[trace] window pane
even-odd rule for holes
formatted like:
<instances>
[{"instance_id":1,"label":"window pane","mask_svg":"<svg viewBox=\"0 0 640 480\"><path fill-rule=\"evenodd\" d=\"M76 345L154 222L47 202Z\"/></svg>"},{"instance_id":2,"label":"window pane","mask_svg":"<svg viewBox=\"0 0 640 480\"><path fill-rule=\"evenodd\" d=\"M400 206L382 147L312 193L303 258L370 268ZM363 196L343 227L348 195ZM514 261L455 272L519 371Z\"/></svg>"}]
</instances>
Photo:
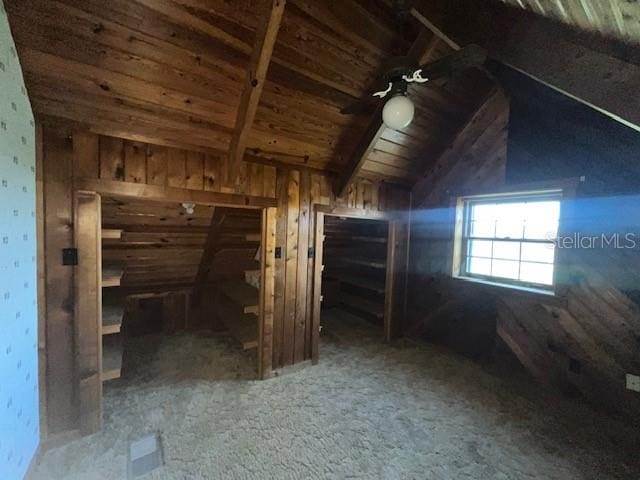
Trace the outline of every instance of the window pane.
<instances>
[{"instance_id":1,"label":"window pane","mask_svg":"<svg viewBox=\"0 0 640 480\"><path fill-rule=\"evenodd\" d=\"M469 256L476 257L483 257L490 258L492 254L492 241L474 240L469 241Z\"/></svg>"},{"instance_id":2,"label":"window pane","mask_svg":"<svg viewBox=\"0 0 640 480\"><path fill-rule=\"evenodd\" d=\"M468 213L464 233L468 238L466 257L466 273L501 279L507 279L529 284L552 285L555 255L555 246L550 243L533 242L532 240L553 240L557 237L561 205L560 200L545 194L524 194L520 196L472 199L467 203Z\"/></svg>"},{"instance_id":3,"label":"window pane","mask_svg":"<svg viewBox=\"0 0 640 480\"><path fill-rule=\"evenodd\" d=\"M551 222L537 221L535 222L527 222L525 226L525 239L548 240L552 240L556 239L557 235L558 226L557 222Z\"/></svg>"},{"instance_id":4,"label":"window pane","mask_svg":"<svg viewBox=\"0 0 640 480\"><path fill-rule=\"evenodd\" d=\"M491 274L491 259L468 257L468 273L472 274L490 276Z\"/></svg>"},{"instance_id":5,"label":"window pane","mask_svg":"<svg viewBox=\"0 0 640 480\"><path fill-rule=\"evenodd\" d=\"M525 219L528 221L537 222L546 221L552 223L559 221L560 209L560 202L557 200L551 200L547 201L527 202L523 210Z\"/></svg>"},{"instance_id":6,"label":"window pane","mask_svg":"<svg viewBox=\"0 0 640 480\"><path fill-rule=\"evenodd\" d=\"M555 249L553 244L537 243L525 243L522 244L522 261L552 263L554 262L554 255Z\"/></svg>"},{"instance_id":7,"label":"window pane","mask_svg":"<svg viewBox=\"0 0 640 480\"><path fill-rule=\"evenodd\" d=\"M497 205L494 203L490 203L486 204L473 204L472 208L472 212L471 219L477 221L481 221L492 222L496 217L496 209Z\"/></svg>"},{"instance_id":8,"label":"window pane","mask_svg":"<svg viewBox=\"0 0 640 480\"><path fill-rule=\"evenodd\" d=\"M520 256L520 242L509 242L493 241L493 258L515 260L519 260Z\"/></svg>"},{"instance_id":9,"label":"window pane","mask_svg":"<svg viewBox=\"0 0 640 480\"><path fill-rule=\"evenodd\" d=\"M546 264L521 262L520 270L520 280L527 282L548 285L553 285L553 272L554 268L552 264Z\"/></svg>"},{"instance_id":10,"label":"window pane","mask_svg":"<svg viewBox=\"0 0 640 480\"><path fill-rule=\"evenodd\" d=\"M493 238L495 231L495 221L489 221L480 220L476 221L472 221L470 227L470 236L475 237L486 237Z\"/></svg>"},{"instance_id":11,"label":"window pane","mask_svg":"<svg viewBox=\"0 0 640 480\"><path fill-rule=\"evenodd\" d=\"M495 260L495 258L492 262L492 276L517 280L519 272L519 262L515 261L505 260Z\"/></svg>"},{"instance_id":12,"label":"window pane","mask_svg":"<svg viewBox=\"0 0 640 480\"><path fill-rule=\"evenodd\" d=\"M525 204L521 202L515 203L504 203L498 204L497 209L496 238L510 238L517 239L522 238L523 232L523 225L524 215L523 209Z\"/></svg>"},{"instance_id":13,"label":"window pane","mask_svg":"<svg viewBox=\"0 0 640 480\"><path fill-rule=\"evenodd\" d=\"M524 226L522 221L498 220L496 223L496 238L500 238L521 239L523 236Z\"/></svg>"},{"instance_id":14,"label":"window pane","mask_svg":"<svg viewBox=\"0 0 640 480\"><path fill-rule=\"evenodd\" d=\"M499 221L509 222L516 223L521 223L524 218L524 211L525 203L521 202L514 202L512 203L501 203L497 205L496 212L496 216Z\"/></svg>"}]
</instances>

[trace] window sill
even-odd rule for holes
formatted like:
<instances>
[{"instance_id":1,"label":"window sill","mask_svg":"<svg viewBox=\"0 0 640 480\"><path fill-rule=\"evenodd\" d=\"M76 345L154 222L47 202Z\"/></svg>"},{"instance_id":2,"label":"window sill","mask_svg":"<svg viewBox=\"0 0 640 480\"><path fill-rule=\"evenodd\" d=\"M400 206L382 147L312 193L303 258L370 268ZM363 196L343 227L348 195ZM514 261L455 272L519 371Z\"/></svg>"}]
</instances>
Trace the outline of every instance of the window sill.
<instances>
[{"instance_id":1,"label":"window sill","mask_svg":"<svg viewBox=\"0 0 640 480\"><path fill-rule=\"evenodd\" d=\"M463 276L459 276L453 275L454 279L488 286L501 288L507 290L530 294L553 298L557 297L555 291L522 286L503 283Z\"/></svg>"}]
</instances>

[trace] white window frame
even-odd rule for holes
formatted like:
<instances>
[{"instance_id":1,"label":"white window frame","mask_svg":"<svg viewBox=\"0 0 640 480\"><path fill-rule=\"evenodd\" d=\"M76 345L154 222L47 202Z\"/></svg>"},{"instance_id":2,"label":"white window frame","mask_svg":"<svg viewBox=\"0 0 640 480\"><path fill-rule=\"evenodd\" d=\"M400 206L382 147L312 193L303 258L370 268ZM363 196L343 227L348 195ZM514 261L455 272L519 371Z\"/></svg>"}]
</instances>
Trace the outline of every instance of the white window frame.
<instances>
[{"instance_id":1,"label":"white window frame","mask_svg":"<svg viewBox=\"0 0 640 480\"><path fill-rule=\"evenodd\" d=\"M464 196L456 198L455 219L454 246L452 266L452 277L467 281L526 291L548 295L556 295L558 267L558 247L554 252L554 271L551 285L536 284L522 281L490 276L484 276L467 273L466 268L469 236L467 232L471 207L475 203L489 202L494 203L510 203L533 198L538 199L552 199L560 201L560 223L562 219L562 211L563 189L547 189L542 190L511 192ZM523 241L514 239L499 239L509 241ZM552 244L551 240L540 242ZM561 228L559 224L558 229L558 235Z\"/></svg>"}]
</instances>

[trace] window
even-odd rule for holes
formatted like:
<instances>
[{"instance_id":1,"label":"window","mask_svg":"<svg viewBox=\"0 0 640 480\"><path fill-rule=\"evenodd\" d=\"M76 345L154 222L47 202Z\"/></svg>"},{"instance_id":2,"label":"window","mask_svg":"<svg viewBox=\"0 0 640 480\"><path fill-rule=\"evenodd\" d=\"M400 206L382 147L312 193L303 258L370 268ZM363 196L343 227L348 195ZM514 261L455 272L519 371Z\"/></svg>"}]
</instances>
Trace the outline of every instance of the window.
<instances>
[{"instance_id":1,"label":"window","mask_svg":"<svg viewBox=\"0 0 640 480\"><path fill-rule=\"evenodd\" d=\"M467 197L460 200L458 214L462 216L461 231L455 248L459 249L455 258L459 259L459 265L454 265L456 275L496 283L552 291L554 283L555 241L559 225L561 192L543 192L545 193L473 197Z\"/></svg>"}]
</instances>

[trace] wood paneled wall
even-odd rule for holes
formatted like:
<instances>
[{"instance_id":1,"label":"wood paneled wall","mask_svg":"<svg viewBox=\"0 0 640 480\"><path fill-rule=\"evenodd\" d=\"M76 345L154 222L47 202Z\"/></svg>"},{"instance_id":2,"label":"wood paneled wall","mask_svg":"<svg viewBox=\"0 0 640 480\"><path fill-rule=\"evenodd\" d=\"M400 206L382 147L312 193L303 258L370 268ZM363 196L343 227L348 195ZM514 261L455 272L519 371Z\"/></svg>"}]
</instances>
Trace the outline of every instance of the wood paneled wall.
<instances>
[{"instance_id":1,"label":"wood paneled wall","mask_svg":"<svg viewBox=\"0 0 640 480\"><path fill-rule=\"evenodd\" d=\"M240 195L247 206L255 199L258 207L271 197L276 207L276 248L280 251L275 263L275 295L273 333L273 369L309 359L311 355L311 310L313 261L309 260L309 248L314 245L314 205L346 207L366 212L408 210L410 192L390 184L358 178L344 198L334 198L331 187L332 178L313 170L276 167L259 163L243 163L239 181L231 187L223 185L221 181L226 162L224 158L194 152L72 131L63 123L58 129L47 124L43 128L43 170L47 319L47 403L50 414L48 423L51 434L72 430L78 427L76 387L74 383L73 307L74 303L73 267L60 266L61 249L73 246L73 216L72 193L74 188L105 185L112 190L115 184L127 189L132 186L148 186L155 188L152 200L142 198L131 200L141 205L148 201L158 201L163 187L173 195L177 193L198 203L199 192ZM177 268L176 279L184 289L184 279ZM164 202L179 203L173 196Z\"/></svg>"},{"instance_id":2,"label":"wood paneled wall","mask_svg":"<svg viewBox=\"0 0 640 480\"><path fill-rule=\"evenodd\" d=\"M451 278L455 213L450 200L460 194L489 193L493 187L504 190L507 139L504 126L498 128L497 120L507 118L488 103L438 163L439 167L417 185L412 213L410 262L411 268L408 296L409 318L406 333L441 342L471 357L492 356L497 343L505 344L534 378L542 384L567 392L578 392L595 406L634 419L640 411L640 402L634 393L625 390L625 373L639 370L640 307L632 299L630 285L637 285L637 275L630 272L629 265L637 264L637 250L617 250L611 247L588 250L561 250L556 264L558 283L556 297L519 292L506 288L479 285ZM638 197L584 198L578 188L578 199L563 201L561 227L565 235L590 232L594 235L615 223L612 212L637 208ZM619 214L620 229L638 224ZM520 177L526 177L532 166L528 164ZM556 161L564 160L561 154Z\"/></svg>"},{"instance_id":3,"label":"wood paneled wall","mask_svg":"<svg viewBox=\"0 0 640 480\"><path fill-rule=\"evenodd\" d=\"M153 145L116 138L78 132L74 136L74 176L78 178L101 179L202 191L243 194L260 197L275 197L275 167L256 163L242 163L236 184L232 186L222 185L226 166L226 158L209 154Z\"/></svg>"}]
</instances>

